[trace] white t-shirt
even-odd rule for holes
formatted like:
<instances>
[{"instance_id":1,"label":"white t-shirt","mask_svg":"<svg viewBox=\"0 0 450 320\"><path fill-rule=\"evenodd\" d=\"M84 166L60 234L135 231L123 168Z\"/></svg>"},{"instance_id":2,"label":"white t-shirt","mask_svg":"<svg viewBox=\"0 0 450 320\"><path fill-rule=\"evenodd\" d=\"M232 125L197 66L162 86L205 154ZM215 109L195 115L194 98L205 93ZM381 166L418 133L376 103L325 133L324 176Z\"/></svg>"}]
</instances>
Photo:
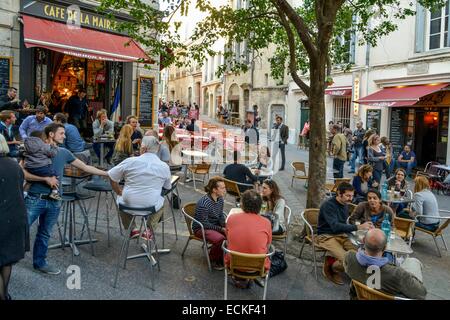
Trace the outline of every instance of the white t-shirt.
<instances>
[{"instance_id":1,"label":"white t-shirt","mask_svg":"<svg viewBox=\"0 0 450 320\"><path fill-rule=\"evenodd\" d=\"M162 188L171 189L171 173L168 165L160 160L154 153L146 153L138 157L131 157L126 159L118 165L108 171L109 176L114 182L119 182L124 178L125 184L121 197L118 197L117 201L127 206L139 208L154 206L156 211L162 208L164 204L164 199L161 195Z\"/></svg>"}]
</instances>

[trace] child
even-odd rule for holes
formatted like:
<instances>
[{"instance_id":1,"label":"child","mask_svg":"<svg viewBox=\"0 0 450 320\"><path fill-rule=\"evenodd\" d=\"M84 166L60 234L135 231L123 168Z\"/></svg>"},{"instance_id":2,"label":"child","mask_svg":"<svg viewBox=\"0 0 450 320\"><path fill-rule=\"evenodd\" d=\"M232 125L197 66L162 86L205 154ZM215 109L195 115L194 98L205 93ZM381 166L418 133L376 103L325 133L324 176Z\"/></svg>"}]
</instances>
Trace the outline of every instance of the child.
<instances>
[{"instance_id":1,"label":"child","mask_svg":"<svg viewBox=\"0 0 450 320\"><path fill-rule=\"evenodd\" d=\"M30 173L38 176L45 177L56 177L57 175L52 166L52 162L51 158L55 157L57 153L57 147L49 145L44 142L44 133L41 131L35 131L30 134L30 136L24 140L25 151L24 155L25 159L25 169ZM52 190L48 196L52 199L57 200L61 200L59 193L57 188Z\"/></svg>"}]
</instances>

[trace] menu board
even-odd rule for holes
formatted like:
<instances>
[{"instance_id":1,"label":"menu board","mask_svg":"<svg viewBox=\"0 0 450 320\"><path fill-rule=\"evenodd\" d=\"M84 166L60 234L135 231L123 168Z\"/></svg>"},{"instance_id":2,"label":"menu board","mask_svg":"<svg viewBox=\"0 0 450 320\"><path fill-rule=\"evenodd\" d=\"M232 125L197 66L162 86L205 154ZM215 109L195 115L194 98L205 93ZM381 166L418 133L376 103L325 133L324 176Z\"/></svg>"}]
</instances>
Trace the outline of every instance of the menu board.
<instances>
[{"instance_id":1,"label":"menu board","mask_svg":"<svg viewBox=\"0 0 450 320\"><path fill-rule=\"evenodd\" d=\"M6 95L9 87L12 85L12 57L4 57L0 56L0 96Z\"/></svg>"},{"instance_id":2,"label":"menu board","mask_svg":"<svg viewBox=\"0 0 450 320\"><path fill-rule=\"evenodd\" d=\"M137 113L141 127L153 127L153 109L155 89L155 78L151 77L139 76L138 80L137 103Z\"/></svg>"},{"instance_id":3,"label":"menu board","mask_svg":"<svg viewBox=\"0 0 450 320\"><path fill-rule=\"evenodd\" d=\"M402 150L405 142L405 133L406 123L407 119L406 118L407 114L404 109L396 108L391 109L391 116L390 137L390 141L393 147L394 156L398 156Z\"/></svg>"},{"instance_id":4,"label":"menu board","mask_svg":"<svg viewBox=\"0 0 450 320\"><path fill-rule=\"evenodd\" d=\"M369 129L377 130L376 131L379 135L380 131L381 113L381 110L379 109L368 109L366 115L366 127Z\"/></svg>"}]
</instances>

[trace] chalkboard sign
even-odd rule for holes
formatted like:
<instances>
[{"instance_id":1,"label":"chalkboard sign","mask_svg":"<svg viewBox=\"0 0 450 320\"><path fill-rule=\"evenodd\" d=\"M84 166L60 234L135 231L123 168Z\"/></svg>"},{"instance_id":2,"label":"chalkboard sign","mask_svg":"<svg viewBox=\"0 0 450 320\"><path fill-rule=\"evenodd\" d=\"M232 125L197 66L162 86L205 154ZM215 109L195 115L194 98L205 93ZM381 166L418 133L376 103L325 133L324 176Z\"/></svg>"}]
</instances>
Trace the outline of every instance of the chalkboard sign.
<instances>
[{"instance_id":1,"label":"chalkboard sign","mask_svg":"<svg viewBox=\"0 0 450 320\"><path fill-rule=\"evenodd\" d=\"M4 57L0 56L0 96L6 95L7 93L8 88L12 85L12 57Z\"/></svg>"},{"instance_id":2,"label":"chalkboard sign","mask_svg":"<svg viewBox=\"0 0 450 320\"><path fill-rule=\"evenodd\" d=\"M376 109L368 109L366 115L366 125L367 129L372 129L376 130L377 133L380 134L381 111L382 110Z\"/></svg>"},{"instance_id":3,"label":"chalkboard sign","mask_svg":"<svg viewBox=\"0 0 450 320\"><path fill-rule=\"evenodd\" d=\"M153 127L153 108L155 92L155 77L148 77L140 76L138 79L137 104L137 113L139 120L141 126L146 127Z\"/></svg>"},{"instance_id":4,"label":"chalkboard sign","mask_svg":"<svg viewBox=\"0 0 450 320\"><path fill-rule=\"evenodd\" d=\"M402 150L405 143L405 135L406 123L407 119L406 118L407 114L405 109L400 109L393 108L391 112L390 140L393 147L393 151L396 158Z\"/></svg>"}]
</instances>

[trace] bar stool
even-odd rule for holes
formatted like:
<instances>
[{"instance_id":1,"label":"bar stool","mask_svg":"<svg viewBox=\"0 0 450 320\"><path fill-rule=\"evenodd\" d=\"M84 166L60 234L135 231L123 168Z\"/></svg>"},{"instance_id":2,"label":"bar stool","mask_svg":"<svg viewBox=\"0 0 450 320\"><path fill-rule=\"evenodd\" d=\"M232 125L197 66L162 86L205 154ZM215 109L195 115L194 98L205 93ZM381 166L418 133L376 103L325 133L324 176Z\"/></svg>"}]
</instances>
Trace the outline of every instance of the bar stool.
<instances>
[{"instance_id":1,"label":"bar stool","mask_svg":"<svg viewBox=\"0 0 450 320\"><path fill-rule=\"evenodd\" d=\"M111 185L100 179L93 179L93 181L83 186L84 189L91 191L97 192L98 194L96 213L94 231L96 232L100 202L102 194L104 194L106 207L107 228L108 248L110 245L110 215L108 203L108 194L110 194L113 201L117 209L116 200L114 196ZM120 233L122 234L122 227L120 221L119 212L117 211L119 222Z\"/></svg>"},{"instance_id":2,"label":"bar stool","mask_svg":"<svg viewBox=\"0 0 450 320\"><path fill-rule=\"evenodd\" d=\"M119 267L121 263L121 258L125 250L125 254L123 263L123 267L125 270L127 260L142 258L146 257L149 261L151 266L151 287L154 291L154 277L155 279L154 268L157 263L159 272L160 270L159 256L154 231L151 225L148 228L147 221L149 216L156 213L155 206L144 208L137 208L129 207L119 203L119 210L133 217L125 233L117 263L116 268L114 283L113 287L116 288L117 281L118 279ZM141 223L139 233L141 233L143 225L147 235L149 230L149 228L152 235L152 239L146 239L146 247L143 246L145 253L129 256L128 257L128 252L130 240L130 236L129 236L135 222L136 218L141 219ZM152 252L156 253L156 259L152 256ZM150 245L152 241L154 249L154 251ZM136 241L139 242L139 237Z\"/></svg>"},{"instance_id":3,"label":"bar stool","mask_svg":"<svg viewBox=\"0 0 450 320\"><path fill-rule=\"evenodd\" d=\"M176 240L178 240L176 221L175 214L172 203L170 195L173 197L173 194L177 195L178 199L179 198L179 194L177 186L177 185L180 178L181 177L173 175L171 178L171 189L163 189L162 191L162 195L165 196L168 202L169 206L171 210L174 227L176 236ZM161 219L162 225L162 246L164 247L165 232L164 231L165 229L164 224L166 220L165 218L164 220L164 212L163 210L163 215Z\"/></svg>"},{"instance_id":4,"label":"bar stool","mask_svg":"<svg viewBox=\"0 0 450 320\"><path fill-rule=\"evenodd\" d=\"M77 245L90 244L92 255L95 256L95 253L93 243L98 240L92 238L89 226L89 221L86 207L83 201L94 197L92 196L82 196L75 193L70 193L68 194L63 194L62 199L63 203L62 208L63 212L62 219L62 227L57 221L57 227L60 239L60 244L49 246L49 249L60 248L64 249L66 246L70 246L72 250L72 259L80 254ZM76 240L76 227L75 212L76 204L78 204L80 211L83 216L84 221L80 239ZM88 235L88 240L82 240L85 228ZM66 236L68 223L69 225L69 231L68 239ZM63 228L63 233L61 233L61 228Z\"/></svg>"}]
</instances>

